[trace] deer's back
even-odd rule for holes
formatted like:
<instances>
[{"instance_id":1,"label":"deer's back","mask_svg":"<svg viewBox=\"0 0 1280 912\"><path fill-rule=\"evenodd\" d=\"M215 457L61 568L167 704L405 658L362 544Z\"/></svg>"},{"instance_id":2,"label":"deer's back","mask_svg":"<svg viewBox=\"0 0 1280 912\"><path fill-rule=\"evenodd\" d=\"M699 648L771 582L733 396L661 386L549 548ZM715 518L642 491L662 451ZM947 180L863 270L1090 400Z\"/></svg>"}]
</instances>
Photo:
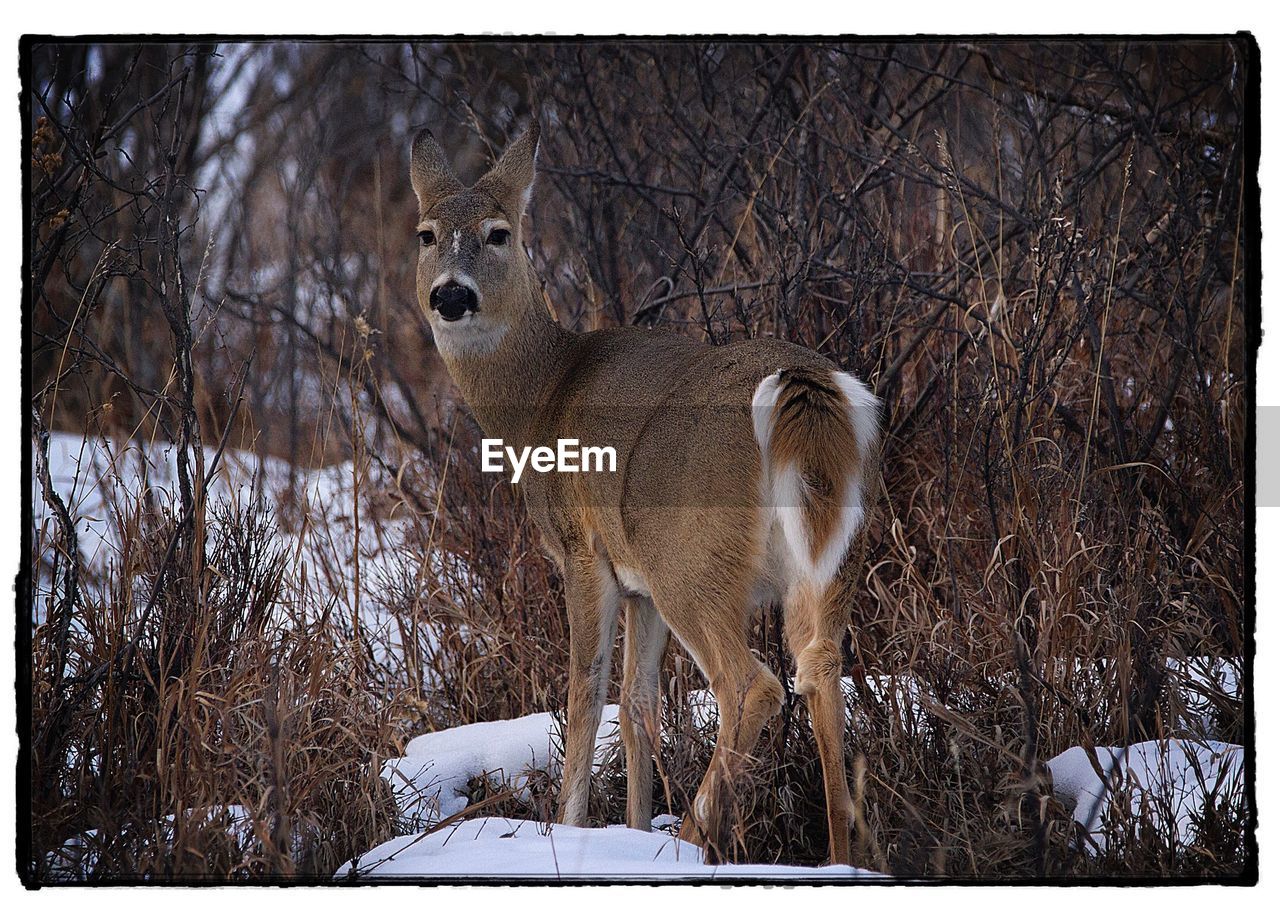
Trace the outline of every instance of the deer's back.
<instances>
[{"instance_id":1,"label":"deer's back","mask_svg":"<svg viewBox=\"0 0 1280 912\"><path fill-rule=\"evenodd\" d=\"M618 458L616 473L547 474L525 484L530 511L548 537L568 543L584 535L597 535L613 559L626 560L629 552L657 539L679 549L683 543L670 540L673 515L698 511L703 524L723 525L725 534L750 534L760 507L760 451L753 434L751 405L754 392L763 379L777 370L802 367L831 371L832 363L806 348L768 338L715 347L668 332L615 328L575 336L556 395L551 396L544 422L547 446L557 438L576 438L584 445L615 447Z\"/></svg>"}]
</instances>

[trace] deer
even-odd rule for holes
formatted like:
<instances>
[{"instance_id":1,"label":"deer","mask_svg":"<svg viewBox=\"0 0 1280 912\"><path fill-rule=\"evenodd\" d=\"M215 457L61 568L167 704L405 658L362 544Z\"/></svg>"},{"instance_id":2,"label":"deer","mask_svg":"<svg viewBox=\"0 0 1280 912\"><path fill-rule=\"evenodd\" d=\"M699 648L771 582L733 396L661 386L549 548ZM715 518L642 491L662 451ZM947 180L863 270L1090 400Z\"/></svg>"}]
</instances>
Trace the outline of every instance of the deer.
<instances>
[{"instance_id":1,"label":"deer","mask_svg":"<svg viewBox=\"0 0 1280 912\"><path fill-rule=\"evenodd\" d=\"M466 187L429 128L412 140L410 180L418 205L417 297L445 366L484 435L521 447L553 446L566 437L617 449L617 471L591 474L531 473L519 483L527 511L561 573L568 624L568 691L557 821L585 827L597 731L605 703L618 624L624 627L620 719L627 778L626 824L645 831L651 828L654 762L660 722L662 661L672 634L704 675L718 707L718 729L710 763L680 826L680 838L702 848L709 859L725 858L730 802L765 725L783 707L785 691L778 677L752 652L748 636L758 612L781 605L785 646L795 662L794 692L806 701L823 773L830 863L849 864L853 807L846 772L842 648L865 555L866 532L879 482L880 401L865 383L810 349L769 337L712 345L674 331L627 326L578 333L559 325L527 250L522 222L533 192L540 133L536 115L485 175Z\"/></svg>"}]
</instances>

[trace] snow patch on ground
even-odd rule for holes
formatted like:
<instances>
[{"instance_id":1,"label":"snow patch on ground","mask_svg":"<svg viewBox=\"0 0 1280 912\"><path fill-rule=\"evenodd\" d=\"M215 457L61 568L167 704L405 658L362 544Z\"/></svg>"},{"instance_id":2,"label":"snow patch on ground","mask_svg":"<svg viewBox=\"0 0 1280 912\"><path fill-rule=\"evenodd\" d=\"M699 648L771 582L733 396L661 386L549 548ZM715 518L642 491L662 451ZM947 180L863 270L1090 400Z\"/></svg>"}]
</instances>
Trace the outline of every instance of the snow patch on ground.
<instances>
[{"instance_id":1,"label":"snow patch on ground","mask_svg":"<svg viewBox=\"0 0 1280 912\"><path fill-rule=\"evenodd\" d=\"M509 720L478 723L421 735L409 742L402 757L384 762L381 775L391 784L405 827L422 829L465 809L469 805L470 781L483 776L500 785L516 788L518 796L526 792L530 773L543 770L557 775L562 753L559 728L551 713L540 713ZM596 736L596 764L614 747L618 739L618 706L606 705Z\"/></svg>"},{"instance_id":2,"label":"snow patch on ground","mask_svg":"<svg viewBox=\"0 0 1280 912\"><path fill-rule=\"evenodd\" d=\"M776 865L706 865L698 848L661 832L646 833L620 826L590 829L501 818L477 818L430 833L399 837L383 844L340 868L335 877L362 880L430 877L570 879L583 878L672 879L710 881L744 878L762 879L844 879L875 878L881 875L844 865L810 868Z\"/></svg>"},{"instance_id":3,"label":"snow patch on ground","mask_svg":"<svg viewBox=\"0 0 1280 912\"><path fill-rule=\"evenodd\" d=\"M1176 842L1184 847L1194 843L1198 820L1204 815L1206 807L1224 800L1242 801L1244 782L1244 752L1241 746L1218 741L1200 743L1179 739L1142 742L1131 746L1094 748L1099 770L1095 769L1083 747L1073 747L1047 762L1053 777L1055 794L1074 810L1073 816L1100 851L1106 847L1106 835L1116 797L1124 808L1123 795L1128 794L1128 811L1135 817L1142 817L1165 832L1176 833ZM1095 848L1085 840L1086 850L1092 853Z\"/></svg>"}]
</instances>

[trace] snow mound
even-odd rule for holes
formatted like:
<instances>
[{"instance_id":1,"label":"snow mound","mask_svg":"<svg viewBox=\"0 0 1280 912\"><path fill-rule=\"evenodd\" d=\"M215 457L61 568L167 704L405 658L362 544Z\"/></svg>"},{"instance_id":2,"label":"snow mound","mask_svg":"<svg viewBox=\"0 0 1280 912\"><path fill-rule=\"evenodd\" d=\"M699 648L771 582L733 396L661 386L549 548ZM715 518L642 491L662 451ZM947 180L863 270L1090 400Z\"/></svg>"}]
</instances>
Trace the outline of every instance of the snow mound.
<instances>
[{"instance_id":1,"label":"snow mound","mask_svg":"<svg viewBox=\"0 0 1280 912\"><path fill-rule=\"evenodd\" d=\"M482 776L501 784L508 784L521 793L526 789L531 771L557 772L561 761L558 727L551 713L539 713L510 720L476 723L418 736L408 743L403 757L384 762L381 773L391 786L404 823L411 828L425 828L465 809L469 805L470 781ZM605 707L596 736L596 763L618 742L618 706L611 704Z\"/></svg>"},{"instance_id":2,"label":"snow mound","mask_svg":"<svg viewBox=\"0 0 1280 912\"><path fill-rule=\"evenodd\" d=\"M1100 851L1106 847L1105 835L1114 798L1128 794L1130 811L1165 831L1175 833L1178 844L1186 847L1194 842L1199 823L1207 809L1223 801L1243 802L1244 752L1241 746L1218 741L1195 742L1179 739L1141 742L1127 747L1094 748L1101 779L1083 747L1073 747L1047 762L1053 777L1055 794L1069 806L1074 806L1073 816ZM1093 847L1086 842L1086 851L1093 852Z\"/></svg>"},{"instance_id":3,"label":"snow mound","mask_svg":"<svg viewBox=\"0 0 1280 912\"><path fill-rule=\"evenodd\" d=\"M435 832L399 837L385 843L340 868L334 877L361 880L408 878L534 878L538 879L619 878L646 880L809 879L877 878L881 875L844 865L811 868L777 865L706 865L698 848L661 832L646 833L620 826L590 829L501 818L476 818Z\"/></svg>"}]
</instances>

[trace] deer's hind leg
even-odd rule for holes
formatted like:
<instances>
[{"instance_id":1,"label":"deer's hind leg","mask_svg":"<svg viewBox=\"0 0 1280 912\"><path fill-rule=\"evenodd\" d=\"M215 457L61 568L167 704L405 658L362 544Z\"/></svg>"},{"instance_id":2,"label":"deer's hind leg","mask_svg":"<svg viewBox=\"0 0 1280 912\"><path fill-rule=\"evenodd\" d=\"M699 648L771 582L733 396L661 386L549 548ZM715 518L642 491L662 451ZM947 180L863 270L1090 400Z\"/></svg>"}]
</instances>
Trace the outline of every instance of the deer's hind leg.
<instances>
[{"instance_id":1,"label":"deer's hind leg","mask_svg":"<svg viewBox=\"0 0 1280 912\"><path fill-rule=\"evenodd\" d=\"M595 752L595 739L607 690L613 645L621 596L614 578L602 556L593 549L570 557L564 566L567 613L570 627L569 696L564 748L564 765L560 796L559 822L581 827L586 824L589 792Z\"/></svg>"},{"instance_id":2,"label":"deer's hind leg","mask_svg":"<svg viewBox=\"0 0 1280 912\"><path fill-rule=\"evenodd\" d=\"M766 722L780 710L785 692L776 676L749 650L746 626L746 593L740 601L722 606L706 604L691 596L687 601L668 603L671 612L663 611L674 633L691 654L709 682L718 707L719 727L712 759L681 828L681 838L705 848L712 862L725 858L726 828L737 782Z\"/></svg>"},{"instance_id":3,"label":"deer's hind leg","mask_svg":"<svg viewBox=\"0 0 1280 912\"><path fill-rule=\"evenodd\" d=\"M626 823L630 827L647 831L651 828L654 750L660 729L660 667L669 637L669 629L647 597L631 596L626 599L623 684L619 720L626 756L627 778L627 800Z\"/></svg>"},{"instance_id":4,"label":"deer's hind leg","mask_svg":"<svg viewBox=\"0 0 1280 912\"><path fill-rule=\"evenodd\" d=\"M840 595L840 581L836 580L824 587L801 581L789 594L784 605L784 630L788 648L796 660L796 693L804 696L810 715L823 773L829 835L829 856L832 864L850 864L849 839L852 808L845 765L845 702L841 687L841 641L847 628L848 612Z\"/></svg>"}]
</instances>

